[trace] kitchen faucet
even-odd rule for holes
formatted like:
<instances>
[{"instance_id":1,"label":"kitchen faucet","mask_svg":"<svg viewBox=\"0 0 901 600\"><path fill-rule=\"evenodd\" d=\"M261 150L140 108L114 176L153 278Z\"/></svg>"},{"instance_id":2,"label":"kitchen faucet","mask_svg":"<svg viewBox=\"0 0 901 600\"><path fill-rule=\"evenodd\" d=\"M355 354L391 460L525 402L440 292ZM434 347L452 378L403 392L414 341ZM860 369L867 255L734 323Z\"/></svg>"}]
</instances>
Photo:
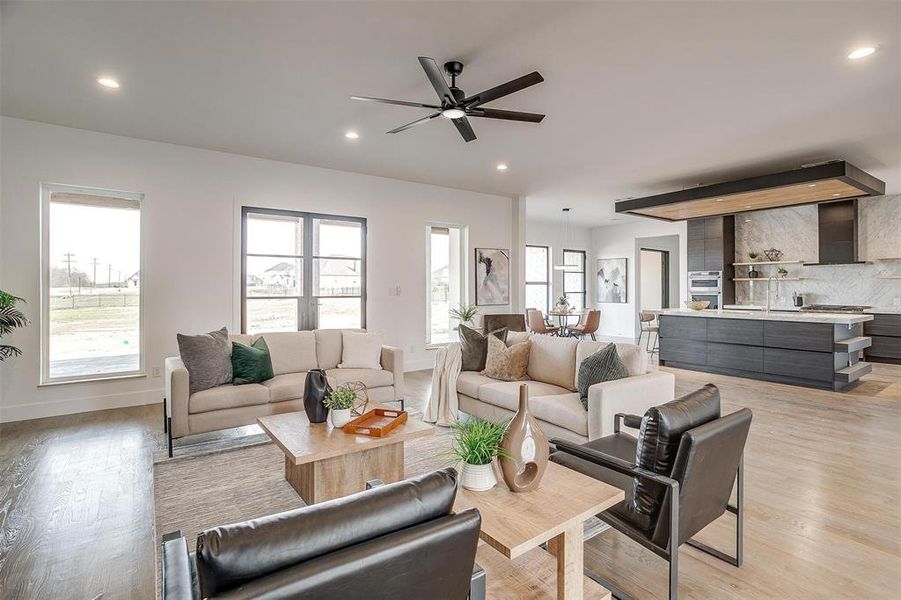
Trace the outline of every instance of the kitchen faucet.
<instances>
[{"instance_id":1,"label":"kitchen faucet","mask_svg":"<svg viewBox=\"0 0 901 600\"><path fill-rule=\"evenodd\" d=\"M775 275L771 275L767 280L766 299L765 311L766 313L770 312L770 287L771 281L775 280L777 284L777 294L778 292L778 287L779 283L778 279Z\"/></svg>"}]
</instances>

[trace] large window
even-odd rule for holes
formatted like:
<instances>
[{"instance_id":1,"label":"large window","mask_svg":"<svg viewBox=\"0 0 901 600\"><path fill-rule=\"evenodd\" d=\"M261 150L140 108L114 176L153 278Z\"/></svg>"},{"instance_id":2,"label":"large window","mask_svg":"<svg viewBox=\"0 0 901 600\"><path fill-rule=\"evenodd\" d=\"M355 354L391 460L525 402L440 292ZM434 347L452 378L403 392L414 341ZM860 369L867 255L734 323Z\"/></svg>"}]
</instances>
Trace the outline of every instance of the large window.
<instances>
[{"instance_id":1,"label":"large window","mask_svg":"<svg viewBox=\"0 0 901 600\"><path fill-rule=\"evenodd\" d=\"M242 237L242 269L243 277L242 330L248 333L307 330L318 328L365 328L365 271L366 219L244 207L243 212Z\"/></svg>"},{"instance_id":2,"label":"large window","mask_svg":"<svg viewBox=\"0 0 901 600\"><path fill-rule=\"evenodd\" d=\"M549 248L545 246L526 246L526 308L535 308L547 314L549 304L550 286L549 274L550 260Z\"/></svg>"},{"instance_id":3,"label":"large window","mask_svg":"<svg viewBox=\"0 0 901 600\"><path fill-rule=\"evenodd\" d=\"M142 194L49 184L42 185L42 358L41 379L43 384L143 374L142 331L141 212Z\"/></svg>"},{"instance_id":4,"label":"large window","mask_svg":"<svg viewBox=\"0 0 901 600\"><path fill-rule=\"evenodd\" d=\"M450 310L458 308L466 304L465 275L465 266L466 231L464 227L448 225L428 225L426 229L427 237L427 292L429 300L427 306L427 344L441 344L456 341L458 337L456 329L460 322L451 317Z\"/></svg>"},{"instance_id":5,"label":"large window","mask_svg":"<svg viewBox=\"0 0 901 600\"><path fill-rule=\"evenodd\" d=\"M563 272L563 290L572 307L579 311L583 310L586 306L586 252L575 250L563 250L563 264L568 265L577 265L578 271L573 266Z\"/></svg>"}]
</instances>

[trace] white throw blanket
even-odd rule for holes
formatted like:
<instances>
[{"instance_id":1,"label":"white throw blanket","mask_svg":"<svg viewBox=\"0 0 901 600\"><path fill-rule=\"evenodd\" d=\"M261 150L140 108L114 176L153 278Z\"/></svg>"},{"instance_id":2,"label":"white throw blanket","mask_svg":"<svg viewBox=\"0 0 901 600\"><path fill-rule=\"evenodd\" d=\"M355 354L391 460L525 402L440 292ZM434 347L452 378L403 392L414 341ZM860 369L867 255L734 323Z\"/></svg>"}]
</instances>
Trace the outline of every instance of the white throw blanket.
<instances>
[{"instance_id":1,"label":"white throw blanket","mask_svg":"<svg viewBox=\"0 0 901 600\"><path fill-rule=\"evenodd\" d=\"M452 343L437 350L429 401L424 411L423 417L424 421L442 426L448 426L458 419L459 409L456 387L457 378L460 374L462 363L462 351L460 343Z\"/></svg>"}]
</instances>

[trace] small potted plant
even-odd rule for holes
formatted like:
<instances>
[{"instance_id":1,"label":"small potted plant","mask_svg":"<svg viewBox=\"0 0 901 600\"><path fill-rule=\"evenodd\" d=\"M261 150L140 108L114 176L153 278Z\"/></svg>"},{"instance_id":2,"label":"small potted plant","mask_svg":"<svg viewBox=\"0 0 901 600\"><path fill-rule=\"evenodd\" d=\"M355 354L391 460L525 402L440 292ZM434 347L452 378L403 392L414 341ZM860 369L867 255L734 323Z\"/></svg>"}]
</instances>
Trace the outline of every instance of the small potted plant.
<instances>
[{"instance_id":1,"label":"small potted plant","mask_svg":"<svg viewBox=\"0 0 901 600\"><path fill-rule=\"evenodd\" d=\"M458 308L450 309L449 313L452 318L458 320L461 324L472 325L474 319L478 312L476 305L460 305Z\"/></svg>"},{"instance_id":2,"label":"small potted plant","mask_svg":"<svg viewBox=\"0 0 901 600\"><path fill-rule=\"evenodd\" d=\"M754 265L751 265L749 269L748 276L750 278L759 278L759 273ZM749 252L748 256L752 262L756 262L759 257L759 253L755 252Z\"/></svg>"},{"instance_id":3,"label":"small potted plant","mask_svg":"<svg viewBox=\"0 0 901 600\"><path fill-rule=\"evenodd\" d=\"M465 421L456 421L452 426L453 443L452 448L453 455L458 461L463 463L461 473L461 484L464 488L475 491L486 491L492 488L498 483L493 467L494 458L507 455L500 445L506 429L505 424L499 424L476 418L472 418Z\"/></svg>"},{"instance_id":4,"label":"small potted plant","mask_svg":"<svg viewBox=\"0 0 901 600\"><path fill-rule=\"evenodd\" d=\"M788 270L782 267L777 268L777 273L780 278L786 278L788 275Z\"/></svg>"},{"instance_id":5,"label":"small potted plant","mask_svg":"<svg viewBox=\"0 0 901 600\"><path fill-rule=\"evenodd\" d=\"M557 299L555 307L555 311L561 313L565 313L570 311L570 303L568 299L565 295L562 295Z\"/></svg>"},{"instance_id":6,"label":"small potted plant","mask_svg":"<svg viewBox=\"0 0 901 600\"><path fill-rule=\"evenodd\" d=\"M323 403L330 411L330 419L333 426L337 428L342 427L351 420L351 411L357 398L356 392L348 387L343 386L339 386L334 389L323 399Z\"/></svg>"}]
</instances>

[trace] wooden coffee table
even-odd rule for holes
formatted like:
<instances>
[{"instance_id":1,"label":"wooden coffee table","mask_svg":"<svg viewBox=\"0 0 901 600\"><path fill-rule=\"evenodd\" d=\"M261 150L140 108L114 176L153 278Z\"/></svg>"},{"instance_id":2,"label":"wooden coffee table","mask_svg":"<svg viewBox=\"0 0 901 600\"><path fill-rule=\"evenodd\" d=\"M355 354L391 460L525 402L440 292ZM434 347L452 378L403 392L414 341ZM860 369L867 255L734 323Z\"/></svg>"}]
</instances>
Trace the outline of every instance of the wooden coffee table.
<instances>
[{"instance_id":1,"label":"wooden coffee table","mask_svg":"<svg viewBox=\"0 0 901 600\"><path fill-rule=\"evenodd\" d=\"M435 428L417 419L410 419L382 438L344 433L341 429L334 428L328 423L310 423L304 411L259 417L258 423L285 455L285 478L308 505L344 496L364 490L366 481L380 479L387 483L403 480L404 476L404 441L433 434Z\"/></svg>"},{"instance_id":2,"label":"wooden coffee table","mask_svg":"<svg viewBox=\"0 0 901 600\"><path fill-rule=\"evenodd\" d=\"M556 555L556 577L557 599L582 599L584 586L583 547L583 523L587 519L624 500L624 491L557 464L549 463L538 490L524 493L511 493L502 481L493 489L485 492L475 492L460 488L454 507L457 512L473 507L479 510L482 520L480 538L509 559L516 559L547 541L549 551Z\"/></svg>"}]
</instances>

